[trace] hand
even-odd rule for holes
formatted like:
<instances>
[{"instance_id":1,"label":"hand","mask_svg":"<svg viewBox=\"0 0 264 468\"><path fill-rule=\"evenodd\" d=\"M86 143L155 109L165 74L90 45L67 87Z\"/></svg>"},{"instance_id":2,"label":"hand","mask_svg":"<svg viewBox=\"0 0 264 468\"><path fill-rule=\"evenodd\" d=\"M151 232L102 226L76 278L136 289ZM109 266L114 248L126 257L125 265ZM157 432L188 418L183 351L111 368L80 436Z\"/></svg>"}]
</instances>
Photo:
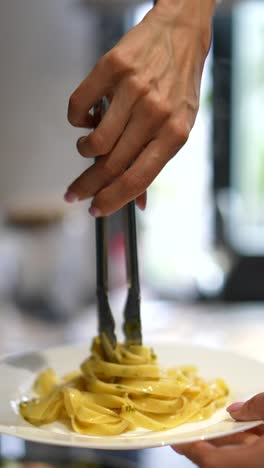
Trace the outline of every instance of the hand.
<instances>
[{"instance_id":1,"label":"hand","mask_svg":"<svg viewBox=\"0 0 264 468\"><path fill-rule=\"evenodd\" d=\"M70 185L64 199L70 202L94 197L90 211L95 216L109 215L135 198L143 209L146 203L145 191L166 164L181 148L187 140L198 111L201 76L211 40L211 21L215 0L160 0L157 4L146 16L142 22L125 35L117 45L100 60L92 71L70 97L68 117L71 124L78 127L93 128L93 120L90 109L102 97L107 95L110 105L102 121L96 130L78 140L77 147L83 157L96 157L96 163L88 169Z\"/></svg>"},{"instance_id":2,"label":"hand","mask_svg":"<svg viewBox=\"0 0 264 468\"><path fill-rule=\"evenodd\" d=\"M176 452L184 455L202 468L264 468L264 424L249 431L236 434L206 442L199 442L191 444L185 444L173 447ZM227 409L233 418L240 421L259 420L264 420L264 392L243 403L237 403L233 404Z\"/></svg>"}]
</instances>

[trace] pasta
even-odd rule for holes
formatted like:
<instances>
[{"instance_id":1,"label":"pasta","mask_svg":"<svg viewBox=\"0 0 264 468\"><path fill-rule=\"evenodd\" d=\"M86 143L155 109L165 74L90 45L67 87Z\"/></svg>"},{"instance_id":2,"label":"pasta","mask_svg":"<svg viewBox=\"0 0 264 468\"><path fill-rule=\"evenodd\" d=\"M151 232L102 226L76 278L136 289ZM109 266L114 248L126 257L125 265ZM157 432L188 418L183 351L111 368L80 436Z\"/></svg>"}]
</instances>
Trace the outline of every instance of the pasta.
<instances>
[{"instance_id":1,"label":"pasta","mask_svg":"<svg viewBox=\"0 0 264 468\"><path fill-rule=\"evenodd\" d=\"M131 345L127 347L119 343L112 353L114 359L110 362L105 359L100 339L96 338L93 343L90 357L82 363L80 370L67 375L60 379L52 369L45 370L38 377L34 385L34 390L38 397L20 403L20 411L25 420L36 426L47 424L59 420L63 422L75 432L81 434L105 436L114 436L140 427L153 431L164 431L190 421L198 421L208 418L220 407L224 406L229 392L224 380L218 379L208 382L198 375L196 368L192 367L179 367L167 370L160 370L156 356L151 349L143 346Z\"/></svg>"}]
</instances>

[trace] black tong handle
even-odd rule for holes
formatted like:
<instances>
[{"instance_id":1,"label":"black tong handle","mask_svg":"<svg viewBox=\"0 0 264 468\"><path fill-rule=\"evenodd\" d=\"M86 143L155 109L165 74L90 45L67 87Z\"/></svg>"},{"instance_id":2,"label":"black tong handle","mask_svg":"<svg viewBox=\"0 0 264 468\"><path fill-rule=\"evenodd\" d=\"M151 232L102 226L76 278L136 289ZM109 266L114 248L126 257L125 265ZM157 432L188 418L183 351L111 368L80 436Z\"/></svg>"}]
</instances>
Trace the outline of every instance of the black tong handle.
<instances>
[{"instance_id":1,"label":"black tong handle","mask_svg":"<svg viewBox=\"0 0 264 468\"><path fill-rule=\"evenodd\" d=\"M125 335L127 345L133 344L142 345L142 338L140 312L140 289L137 244L136 218L135 209L135 202L131 201L124 209L125 243L126 241L126 264L127 272L128 294L124 314L124 324L123 328ZM108 259L107 236L107 220L104 216L96 219L96 253L97 275L97 305L99 325L99 333L103 343L107 339L113 349L116 347L117 340L116 340L114 319L111 311L108 299ZM106 107L106 101L104 99L94 106L94 112L95 128L98 126L104 114Z\"/></svg>"}]
</instances>

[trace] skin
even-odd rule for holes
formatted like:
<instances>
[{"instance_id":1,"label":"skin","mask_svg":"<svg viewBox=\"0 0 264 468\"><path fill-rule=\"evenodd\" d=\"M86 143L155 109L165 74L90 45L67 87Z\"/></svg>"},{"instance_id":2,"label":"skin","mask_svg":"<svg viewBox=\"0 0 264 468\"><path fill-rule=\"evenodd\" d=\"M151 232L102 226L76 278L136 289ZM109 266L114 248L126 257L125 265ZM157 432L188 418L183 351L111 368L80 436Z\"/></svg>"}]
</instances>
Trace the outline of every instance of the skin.
<instances>
[{"instance_id":1,"label":"skin","mask_svg":"<svg viewBox=\"0 0 264 468\"><path fill-rule=\"evenodd\" d=\"M252 430L206 442L200 442L189 444L178 445L173 447L176 452L185 456L202 468L264 468L264 425L260 425ZM240 421L264 420L264 393L260 393L245 403L236 403L227 408L228 411L233 418Z\"/></svg>"},{"instance_id":2,"label":"skin","mask_svg":"<svg viewBox=\"0 0 264 468\"><path fill-rule=\"evenodd\" d=\"M93 128L94 124L91 110L94 104L105 95L109 98L110 105L98 128L78 140L77 147L81 156L96 158L96 162L70 185L65 195L65 200L71 202L92 198L90 213L95 216L103 216L111 214L132 200L137 199L138 206L144 209L146 204L146 190L163 168L179 151L186 142L196 119L199 103L201 78L211 39L211 22L215 4L214 0L159 0L157 4L146 16L141 23L127 33L114 48L99 60L95 67L73 93L69 102L68 119L73 126L84 128Z\"/></svg>"}]
</instances>

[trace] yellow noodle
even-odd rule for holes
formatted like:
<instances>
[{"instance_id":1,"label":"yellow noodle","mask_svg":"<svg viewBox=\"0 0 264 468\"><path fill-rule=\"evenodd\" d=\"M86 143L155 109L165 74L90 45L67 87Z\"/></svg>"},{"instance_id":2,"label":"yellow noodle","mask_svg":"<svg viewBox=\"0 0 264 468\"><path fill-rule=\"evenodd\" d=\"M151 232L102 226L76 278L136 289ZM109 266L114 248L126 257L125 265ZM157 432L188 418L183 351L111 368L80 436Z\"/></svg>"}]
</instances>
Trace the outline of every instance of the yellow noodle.
<instances>
[{"instance_id":1,"label":"yellow noodle","mask_svg":"<svg viewBox=\"0 0 264 468\"><path fill-rule=\"evenodd\" d=\"M111 363L106 359L99 338L95 338L90 357L82 363L80 369L64 376L60 379L53 370L48 369L39 375L34 386L34 391L39 397L20 404L20 412L25 419L32 424L37 426L47 424L59 420L70 425L73 431L82 434L102 436L114 436L140 427L153 431L160 431L167 430L190 421L198 421L208 418L220 407L224 406L229 392L228 388L223 380L219 379L209 382L202 378L195 367L183 366L165 371L160 369L155 354L150 348L132 345L128 347L118 344L115 350L111 349L108 342L107 356L111 358Z\"/></svg>"},{"instance_id":2,"label":"yellow noodle","mask_svg":"<svg viewBox=\"0 0 264 468\"><path fill-rule=\"evenodd\" d=\"M34 384L34 390L37 395L41 397L46 395L58 384L59 380L56 374L53 369L47 369L39 375Z\"/></svg>"}]
</instances>

